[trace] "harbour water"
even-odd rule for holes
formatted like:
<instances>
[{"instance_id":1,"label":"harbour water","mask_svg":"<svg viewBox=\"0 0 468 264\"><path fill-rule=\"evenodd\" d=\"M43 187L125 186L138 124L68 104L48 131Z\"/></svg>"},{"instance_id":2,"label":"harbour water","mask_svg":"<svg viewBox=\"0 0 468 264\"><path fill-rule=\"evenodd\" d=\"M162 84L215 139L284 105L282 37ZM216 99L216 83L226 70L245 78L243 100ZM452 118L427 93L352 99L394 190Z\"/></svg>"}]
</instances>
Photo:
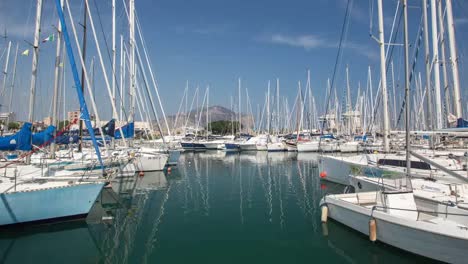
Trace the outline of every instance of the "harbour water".
<instances>
[{"instance_id":1,"label":"harbour water","mask_svg":"<svg viewBox=\"0 0 468 264\"><path fill-rule=\"evenodd\" d=\"M342 193L344 186L321 182L319 176L317 156L311 154L254 152L250 154L215 152L186 153L181 156L178 167L167 173L159 172L147 173L142 177L119 179L111 183L113 187L103 191L86 221L62 223L4 230L0 231L0 263L206 263L403 263L430 262L430 260L378 243L371 243L367 237L333 221L329 221L324 227L320 221L319 201L325 193Z\"/></svg>"}]
</instances>

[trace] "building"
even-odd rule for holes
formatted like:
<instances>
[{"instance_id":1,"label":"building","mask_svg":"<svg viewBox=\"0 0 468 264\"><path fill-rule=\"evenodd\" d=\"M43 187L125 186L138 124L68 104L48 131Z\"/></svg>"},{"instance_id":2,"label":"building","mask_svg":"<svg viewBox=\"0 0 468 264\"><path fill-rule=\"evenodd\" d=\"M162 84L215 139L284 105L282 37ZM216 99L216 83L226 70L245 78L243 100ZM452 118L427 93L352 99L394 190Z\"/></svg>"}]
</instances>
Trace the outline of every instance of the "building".
<instances>
[{"instance_id":1,"label":"building","mask_svg":"<svg viewBox=\"0 0 468 264\"><path fill-rule=\"evenodd\" d=\"M41 121L37 121L33 122L33 131L38 132L42 131L47 128L46 127L45 123Z\"/></svg>"},{"instance_id":2,"label":"building","mask_svg":"<svg viewBox=\"0 0 468 264\"><path fill-rule=\"evenodd\" d=\"M49 126L52 125L52 117L45 117L43 120L43 122L45 126Z\"/></svg>"},{"instance_id":3,"label":"building","mask_svg":"<svg viewBox=\"0 0 468 264\"><path fill-rule=\"evenodd\" d=\"M324 130L333 131L337 131L336 118L335 114L327 114L319 117L319 121L323 126Z\"/></svg>"},{"instance_id":4,"label":"building","mask_svg":"<svg viewBox=\"0 0 468 264\"><path fill-rule=\"evenodd\" d=\"M72 121L80 118L80 111L78 110L76 111L69 111L67 114L69 123L70 122L74 122Z\"/></svg>"},{"instance_id":5,"label":"building","mask_svg":"<svg viewBox=\"0 0 468 264\"><path fill-rule=\"evenodd\" d=\"M148 122L140 121L135 121L134 124L135 130L140 131L150 130L150 126Z\"/></svg>"},{"instance_id":6,"label":"building","mask_svg":"<svg viewBox=\"0 0 468 264\"><path fill-rule=\"evenodd\" d=\"M14 122L16 121L15 117L15 113L13 112L4 112L0 113L0 122L1 122L5 124L9 123L10 122Z\"/></svg>"}]
</instances>

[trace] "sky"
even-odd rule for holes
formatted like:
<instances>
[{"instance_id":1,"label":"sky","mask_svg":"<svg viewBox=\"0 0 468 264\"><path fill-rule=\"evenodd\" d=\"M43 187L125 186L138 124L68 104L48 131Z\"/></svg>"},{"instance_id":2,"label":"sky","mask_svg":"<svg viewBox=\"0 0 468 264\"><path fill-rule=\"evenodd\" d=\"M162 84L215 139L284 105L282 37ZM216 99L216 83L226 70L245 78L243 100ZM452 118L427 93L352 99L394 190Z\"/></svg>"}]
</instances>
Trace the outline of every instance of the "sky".
<instances>
[{"instance_id":1,"label":"sky","mask_svg":"<svg viewBox=\"0 0 468 264\"><path fill-rule=\"evenodd\" d=\"M258 107L263 107L268 80L272 82L272 93L275 88L276 77L280 79L280 94L287 98L290 106L294 104L298 89L298 80L305 86L308 68L310 70L312 91L319 107L325 104L325 94L328 78L332 77L346 8L348 0L293 0L289 1L271 0L248 1L244 0L205 0L193 1L171 0L135 0L136 10L148 48L148 52L166 114L176 114L187 82L191 100L196 87L202 89L199 101L201 104L204 88L210 87L209 99L210 105L223 105L229 109L231 98L237 103L237 93L238 77L242 82L242 102L246 101L245 89L247 89L254 113ZM377 35L377 3L373 0L350 0L350 16L343 44L343 53L336 72L335 87L340 101L345 87L345 66L349 67L352 96L356 96L359 82L362 90L366 88L368 67L371 67L375 94L379 79L379 45L369 35ZM18 43L20 52L28 48L33 39L36 0L1 0L0 5L0 29L2 36L6 28L7 39L0 39L0 64L3 69L7 40L13 41L11 60L13 60L14 46ZM53 68L55 56L55 42L40 43L39 67L36 102L34 112L35 120L51 115L53 88ZM98 38L103 54L107 75L112 75L109 53L111 42L111 0L89 0ZM465 111L468 97L466 78L468 71L465 65L468 35L468 4L461 0L453 0L460 66L461 86ZM95 70L93 91L101 119L110 119L111 108L101 68L98 62L95 44L88 26L88 47L86 63L90 72ZM18 70L13 102L13 108L19 119L26 119L29 112L28 106L32 55L19 57ZM55 32L54 25L58 24L54 0L44 0L41 39ZM414 54L414 45L421 19L420 1L409 1L409 41L413 44L409 54ZM117 66L120 58L120 33L128 45L128 23L122 1L116 0L117 27ZM67 59L65 67L66 111L77 109L78 105ZM385 0L384 8L385 38L389 37L398 0ZM70 6L81 43L83 1L71 1ZM395 46L394 58L396 82L403 82L402 47ZM416 70L424 72L423 59L420 54ZM400 30L396 43L402 44L402 35ZM397 94L402 97L403 89L397 88ZM93 55L95 58L94 68L90 66ZM67 18L67 27L71 30L70 19ZM78 57L77 48L73 43L74 53Z\"/></svg>"}]
</instances>

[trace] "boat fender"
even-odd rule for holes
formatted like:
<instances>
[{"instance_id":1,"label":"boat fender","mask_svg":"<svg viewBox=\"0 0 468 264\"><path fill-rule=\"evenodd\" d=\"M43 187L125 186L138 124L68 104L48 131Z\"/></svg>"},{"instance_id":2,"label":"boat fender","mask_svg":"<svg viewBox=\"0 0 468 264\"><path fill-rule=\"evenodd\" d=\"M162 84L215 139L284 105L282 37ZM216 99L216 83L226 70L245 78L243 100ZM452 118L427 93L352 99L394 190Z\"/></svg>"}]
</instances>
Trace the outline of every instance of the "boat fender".
<instances>
[{"instance_id":1,"label":"boat fender","mask_svg":"<svg viewBox=\"0 0 468 264\"><path fill-rule=\"evenodd\" d=\"M321 173L320 171L320 178L326 178L327 176L327 172L326 171L322 171Z\"/></svg>"},{"instance_id":2,"label":"boat fender","mask_svg":"<svg viewBox=\"0 0 468 264\"><path fill-rule=\"evenodd\" d=\"M325 204L323 207L322 205L321 212L321 221L322 223L326 223L327 222L328 214L328 208Z\"/></svg>"},{"instance_id":3,"label":"boat fender","mask_svg":"<svg viewBox=\"0 0 468 264\"><path fill-rule=\"evenodd\" d=\"M371 219L369 222L369 237L370 241L375 242L377 239L376 221L375 219Z\"/></svg>"}]
</instances>

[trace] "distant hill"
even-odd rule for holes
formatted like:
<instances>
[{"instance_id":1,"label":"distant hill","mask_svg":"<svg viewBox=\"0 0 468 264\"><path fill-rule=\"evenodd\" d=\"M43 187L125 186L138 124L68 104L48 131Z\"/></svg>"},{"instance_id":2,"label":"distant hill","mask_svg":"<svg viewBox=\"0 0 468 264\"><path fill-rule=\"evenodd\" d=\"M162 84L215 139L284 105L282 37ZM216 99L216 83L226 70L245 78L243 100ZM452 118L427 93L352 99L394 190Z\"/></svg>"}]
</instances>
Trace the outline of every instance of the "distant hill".
<instances>
[{"instance_id":1,"label":"distant hill","mask_svg":"<svg viewBox=\"0 0 468 264\"><path fill-rule=\"evenodd\" d=\"M171 129L184 127L187 122L187 126L197 127L196 126L198 122L200 127L206 127L206 118L207 114L206 108L201 109L199 108L191 111L187 113L180 113L178 117L177 124L175 124L176 119L177 115L173 115L167 116L167 120ZM226 120L231 120L238 121L238 114L222 106L216 106L208 107L208 116L210 122ZM242 114L241 121L243 128L252 127L253 125L253 117L250 115Z\"/></svg>"}]
</instances>

